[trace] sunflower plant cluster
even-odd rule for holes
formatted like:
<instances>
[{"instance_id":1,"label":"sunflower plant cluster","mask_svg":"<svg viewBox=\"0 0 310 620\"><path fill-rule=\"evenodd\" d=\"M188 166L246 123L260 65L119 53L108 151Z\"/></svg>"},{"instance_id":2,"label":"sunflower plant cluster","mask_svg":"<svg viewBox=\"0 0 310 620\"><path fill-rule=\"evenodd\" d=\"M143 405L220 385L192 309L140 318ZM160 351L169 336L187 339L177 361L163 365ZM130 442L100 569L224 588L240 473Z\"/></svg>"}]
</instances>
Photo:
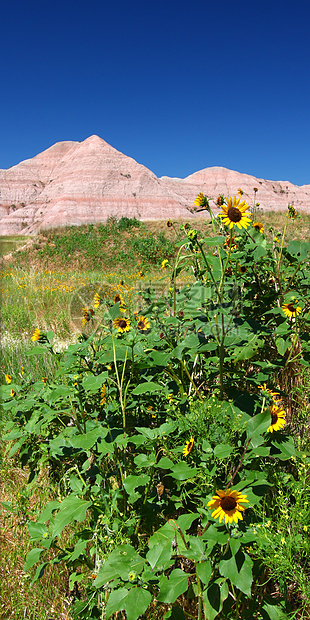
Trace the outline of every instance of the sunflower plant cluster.
<instances>
[{"instance_id":1,"label":"sunflower plant cluster","mask_svg":"<svg viewBox=\"0 0 310 620\"><path fill-rule=\"evenodd\" d=\"M69 588L76 593L71 614L84 618L117 618L161 617L174 619L285 618L310 602L310 594L300 586L300 597L291 598L289 576L283 569L280 582L273 579L272 569L278 547L269 543L267 523L283 522L283 503L278 502L283 480L289 480L290 486L308 484L304 468L306 443L296 428L300 403L291 397L294 377L310 365L309 244L294 241L285 246L286 225L294 225L290 209L280 244L268 243L261 225L255 221L240 189L237 196L215 201L220 214L213 213L209 201L200 193L195 203L208 211L212 233L205 239L195 227L182 226L175 263L168 262L162 267L172 275L168 293L160 297L151 287L141 292L137 306L120 293L104 303L96 292L91 308L83 308L81 318L82 335L62 352L56 350L53 333L34 330L32 356L52 355L59 369L52 380L33 382L25 373L16 377L6 373L2 392L4 413L8 418L4 439L8 444L8 453L29 467L29 481L40 481L40 470L48 467L49 475L58 485L55 495L38 517L27 524L32 545L23 568L32 575L32 584L40 578L48 566L64 562L70 571ZM307 546L301 521L296 521L292 557L308 572ZM65 532L73 528L74 546L67 545ZM182 286L182 276L192 272L193 283Z\"/></svg>"}]
</instances>

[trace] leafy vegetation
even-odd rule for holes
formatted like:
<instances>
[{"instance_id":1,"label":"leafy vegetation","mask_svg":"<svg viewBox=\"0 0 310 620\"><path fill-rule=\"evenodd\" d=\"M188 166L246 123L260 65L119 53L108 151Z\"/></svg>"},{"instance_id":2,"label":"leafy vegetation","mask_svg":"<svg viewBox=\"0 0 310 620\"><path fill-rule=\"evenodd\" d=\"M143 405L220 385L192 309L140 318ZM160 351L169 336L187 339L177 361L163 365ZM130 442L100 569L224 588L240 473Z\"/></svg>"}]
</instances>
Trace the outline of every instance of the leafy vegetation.
<instances>
[{"instance_id":1,"label":"leafy vegetation","mask_svg":"<svg viewBox=\"0 0 310 620\"><path fill-rule=\"evenodd\" d=\"M132 235L129 246L142 256L143 264L162 265L162 273L169 275L169 285L164 291L149 284L135 290L131 287L115 289L100 285L89 289L89 302L80 308L80 336L61 348L53 333L37 321L32 337L33 345L24 355L39 366L21 367L17 357L10 366L3 367L2 407L5 430L6 457L28 469L28 489L38 489L43 475L50 480L50 497L43 498L39 516L25 509L31 546L22 570L31 576L31 588L60 564L68 576L72 617L91 618L215 619L238 618L277 619L309 617L309 440L307 422L309 413L310 359L309 243L289 233L298 222L295 210L289 205L281 235L272 228L267 236L261 223L252 219L240 192L237 198L221 202L223 223L214 217L207 198L199 193L195 206L207 211L211 221L200 230L185 224L168 223L174 232L173 249L160 251L159 235ZM69 234L54 246L60 254L72 247ZM16 500L3 503L7 513L16 511ZM47 363L50 372L39 375Z\"/></svg>"}]
</instances>

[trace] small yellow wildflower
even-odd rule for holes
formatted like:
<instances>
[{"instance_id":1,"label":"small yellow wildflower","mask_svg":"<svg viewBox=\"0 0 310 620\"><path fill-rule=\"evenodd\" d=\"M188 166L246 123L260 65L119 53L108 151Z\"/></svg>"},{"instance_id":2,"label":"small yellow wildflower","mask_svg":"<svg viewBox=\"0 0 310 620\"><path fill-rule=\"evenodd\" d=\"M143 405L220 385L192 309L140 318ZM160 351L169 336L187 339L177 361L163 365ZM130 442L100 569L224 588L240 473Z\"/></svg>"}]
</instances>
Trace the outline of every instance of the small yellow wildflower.
<instances>
[{"instance_id":1,"label":"small yellow wildflower","mask_svg":"<svg viewBox=\"0 0 310 620\"><path fill-rule=\"evenodd\" d=\"M5 380L7 384L10 384L12 380L12 379L11 375L7 374L5 374Z\"/></svg>"},{"instance_id":2,"label":"small yellow wildflower","mask_svg":"<svg viewBox=\"0 0 310 620\"><path fill-rule=\"evenodd\" d=\"M183 449L183 454L186 458L191 451L193 447L194 441L194 439L192 435L189 441L186 441L185 447Z\"/></svg>"}]
</instances>

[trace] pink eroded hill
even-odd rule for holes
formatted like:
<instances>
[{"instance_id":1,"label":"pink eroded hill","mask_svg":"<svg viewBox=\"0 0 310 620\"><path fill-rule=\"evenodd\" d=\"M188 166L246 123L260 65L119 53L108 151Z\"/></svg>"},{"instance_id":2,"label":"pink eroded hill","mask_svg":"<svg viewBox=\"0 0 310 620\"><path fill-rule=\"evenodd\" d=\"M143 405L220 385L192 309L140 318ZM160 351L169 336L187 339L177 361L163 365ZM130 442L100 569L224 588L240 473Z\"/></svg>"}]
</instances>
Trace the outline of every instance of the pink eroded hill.
<instances>
[{"instance_id":1,"label":"pink eroded hill","mask_svg":"<svg viewBox=\"0 0 310 620\"><path fill-rule=\"evenodd\" d=\"M196 217L191 211L197 193L201 191L214 201L220 193L226 196L237 194L237 189L241 187L249 204L253 204L253 188L258 187L257 200L263 210L285 210L290 202L299 210L310 212L310 185L296 186L288 182L273 182L219 167L206 168L183 179L166 177L157 178L154 173L131 158L119 152L95 134L82 142L59 142L33 158L0 172L1 189L0 204L1 234L31 234L40 230L56 226L103 222L110 216L120 217L125 216L145 220L154 220Z\"/></svg>"}]
</instances>

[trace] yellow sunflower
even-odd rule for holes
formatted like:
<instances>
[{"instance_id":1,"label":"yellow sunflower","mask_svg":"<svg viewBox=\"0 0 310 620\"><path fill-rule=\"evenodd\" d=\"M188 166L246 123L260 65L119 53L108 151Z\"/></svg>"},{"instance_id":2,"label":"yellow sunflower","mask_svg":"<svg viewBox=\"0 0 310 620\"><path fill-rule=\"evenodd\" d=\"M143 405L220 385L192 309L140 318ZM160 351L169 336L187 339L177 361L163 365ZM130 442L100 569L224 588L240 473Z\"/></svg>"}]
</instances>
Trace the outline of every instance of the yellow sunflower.
<instances>
[{"instance_id":1,"label":"yellow sunflower","mask_svg":"<svg viewBox=\"0 0 310 620\"><path fill-rule=\"evenodd\" d=\"M120 303L120 306L124 306L124 299L120 293L118 293L114 296L113 301L113 303L116 304L116 303Z\"/></svg>"},{"instance_id":2,"label":"yellow sunflower","mask_svg":"<svg viewBox=\"0 0 310 620\"><path fill-rule=\"evenodd\" d=\"M267 388L266 382L262 384L257 387L262 390L263 394L263 396L267 396L271 397L274 402L276 403L281 401L283 399L279 397L279 392L273 392L271 389Z\"/></svg>"},{"instance_id":3,"label":"yellow sunflower","mask_svg":"<svg viewBox=\"0 0 310 620\"><path fill-rule=\"evenodd\" d=\"M91 309L87 309L85 306L82 310L83 310L83 313L82 326L85 326L91 319L93 315L94 317L94 310L90 308Z\"/></svg>"},{"instance_id":4,"label":"yellow sunflower","mask_svg":"<svg viewBox=\"0 0 310 620\"><path fill-rule=\"evenodd\" d=\"M10 384L12 380L12 379L11 375L7 374L5 374L5 380L7 384Z\"/></svg>"},{"instance_id":5,"label":"yellow sunflower","mask_svg":"<svg viewBox=\"0 0 310 620\"><path fill-rule=\"evenodd\" d=\"M244 192L243 191L240 187L239 187L237 191L238 191L239 196L242 196Z\"/></svg>"},{"instance_id":6,"label":"yellow sunflower","mask_svg":"<svg viewBox=\"0 0 310 620\"><path fill-rule=\"evenodd\" d=\"M149 329L150 327L150 323L149 319L144 317L145 316L137 316L136 318L137 322L137 326L139 330L143 331Z\"/></svg>"},{"instance_id":7,"label":"yellow sunflower","mask_svg":"<svg viewBox=\"0 0 310 620\"><path fill-rule=\"evenodd\" d=\"M244 274L246 273L247 269L248 268L244 265L239 265L238 269L239 273Z\"/></svg>"},{"instance_id":8,"label":"yellow sunflower","mask_svg":"<svg viewBox=\"0 0 310 620\"><path fill-rule=\"evenodd\" d=\"M296 300L296 301L282 305L282 309L284 313L287 317L294 317L294 318L300 314L302 310L301 309L298 305L297 307L298 300Z\"/></svg>"},{"instance_id":9,"label":"yellow sunflower","mask_svg":"<svg viewBox=\"0 0 310 620\"><path fill-rule=\"evenodd\" d=\"M12 388L10 391L10 396L13 397L15 396L15 392Z\"/></svg>"},{"instance_id":10,"label":"yellow sunflower","mask_svg":"<svg viewBox=\"0 0 310 620\"><path fill-rule=\"evenodd\" d=\"M230 197L226 198L226 205L222 205L222 212L217 216L223 218L223 222L225 225L229 225L230 230L235 224L239 229L246 228L250 225L251 220L245 212L250 208L245 201L240 202L241 198L240 194L238 198L234 197Z\"/></svg>"},{"instance_id":11,"label":"yellow sunflower","mask_svg":"<svg viewBox=\"0 0 310 620\"><path fill-rule=\"evenodd\" d=\"M106 400L106 395L105 397L106 391L106 387L103 383L101 390L101 400L100 405L103 406L105 404Z\"/></svg>"},{"instance_id":12,"label":"yellow sunflower","mask_svg":"<svg viewBox=\"0 0 310 620\"><path fill-rule=\"evenodd\" d=\"M169 263L168 259L165 259L163 260L161 265L162 269L166 269L168 267L168 263Z\"/></svg>"},{"instance_id":13,"label":"yellow sunflower","mask_svg":"<svg viewBox=\"0 0 310 620\"><path fill-rule=\"evenodd\" d=\"M36 328L32 336L32 340L33 342L38 341L39 341L41 336L41 332L40 329Z\"/></svg>"},{"instance_id":14,"label":"yellow sunflower","mask_svg":"<svg viewBox=\"0 0 310 620\"><path fill-rule=\"evenodd\" d=\"M271 425L267 428L267 432L271 432L271 433L275 431L282 430L286 423L285 417L286 415L285 411L275 404L272 404L270 407L271 421Z\"/></svg>"},{"instance_id":15,"label":"yellow sunflower","mask_svg":"<svg viewBox=\"0 0 310 620\"><path fill-rule=\"evenodd\" d=\"M298 214L297 213L296 209L290 204L288 206L288 215L289 219L296 219Z\"/></svg>"},{"instance_id":16,"label":"yellow sunflower","mask_svg":"<svg viewBox=\"0 0 310 620\"><path fill-rule=\"evenodd\" d=\"M101 303L101 298L99 294L97 293L95 293L94 298L94 308L96 308L100 307Z\"/></svg>"},{"instance_id":17,"label":"yellow sunflower","mask_svg":"<svg viewBox=\"0 0 310 620\"><path fill-rule=\"evenodd\" d=\"M228 489L226 490L216 490L217 495L213 496L211 501L207 505L210 510L214 509L212 515L215 519L219 518L220 524L224 518L225 524L235 522L236 524L239 520L243 520L242 512L247 508L241 504L248 503L247 496L235 490Z\"/></svg>"},{"instance_id":18,"label":"yellow sunflower","mask_svg":"<svg viewBox=\"0 0 310 620\"><path fill-rule=\"evenodd\" d=\"M264 225L260 222L256 221L258 222L253 223L253 228L255 228L258 232L263 233L264 231Z\"/></svg>"},{"instance_id":19,"label":"yellow sunflower","mask_svg":"<svg viewBox=\"0 0 310 620\"><path fill-rule=\"evenodd\" d=\"M239 248L235 242L235 236L229 237L231 236L227 236L227 237L224 243L225 248L229 249L230 246L232 252L237 249Z\"/></svg>"},{"instance_id":20,"label":"yellow sunflower","mask_svg":"<svg viewBox=\"0 0 310 620\"><path fill-rule=\"evenodd\" d=\"M183 449L183 454L186 458L191 451L193 447L194 441L194 439L192 435L189 441L186 441L185 447Z\"/></svg>"},{"instance_id":21,"label":"yellow sunflower","mask_svg":"<svg viewBox=\"0 0 310 620\"><path fill-rule=\"evenodd\" d=\"M201 192L200 192L194 201L194 205L198 207L202 207L203 208L199 210L206 209L208 206L209 208L209 202L206 196Z\"/></svg>"},{"instance_id":22,"label":"yellow sunflower","mask_svg":"<svg viewBox=\"0 0 310 620\"><path fill-rule=\"evenodd\" d=\"M115 318L113 322L113 326L119 333L128 332L130 329L130 320L122 316Z\"/></svg>"}]
</instances>

